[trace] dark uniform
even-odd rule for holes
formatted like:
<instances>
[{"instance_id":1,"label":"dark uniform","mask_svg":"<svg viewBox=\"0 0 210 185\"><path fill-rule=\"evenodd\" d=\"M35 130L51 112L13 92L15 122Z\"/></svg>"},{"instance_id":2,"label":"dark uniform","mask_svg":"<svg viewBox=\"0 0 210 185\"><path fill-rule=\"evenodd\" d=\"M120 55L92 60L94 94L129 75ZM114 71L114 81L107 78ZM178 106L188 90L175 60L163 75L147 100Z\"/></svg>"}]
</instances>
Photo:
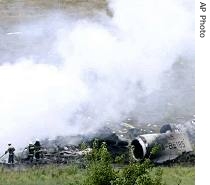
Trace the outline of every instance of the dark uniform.
<instances>
[{"instance_id":1,"label":"dark uniform","mask_svg":"<svg viewBox=\"0 0 210 185\"><path fill-rule=\"evenodd\" d=\"M27 159L31 162L33 162L34 155L35 147L33 144L29 144L29 146L25 148L28 149L28 158Z\"/></svg>"},{"instance_id":2,"label":"dark uniform","mask_svg":"<svg viewBox=\"0 0 210 185\"><path fill-rule=\"evenodd\" d=\"M8 163L9 163L13 164L14 162L14 154L15 148L10 144L8 144L8 148L5 152L5 154L9 153Z\"/></svg>"},{"instance_id":3,"label":"dark uniform","mask_svg":"<svg viewBox=\"0 0 210 185\"><path fill-rule=\"evenodd\" d=\"M37 140L34 145L35 149L35 157L37 161L40 159L41 155L41 145L39 141Z\"/></svg>"}]
</instances>

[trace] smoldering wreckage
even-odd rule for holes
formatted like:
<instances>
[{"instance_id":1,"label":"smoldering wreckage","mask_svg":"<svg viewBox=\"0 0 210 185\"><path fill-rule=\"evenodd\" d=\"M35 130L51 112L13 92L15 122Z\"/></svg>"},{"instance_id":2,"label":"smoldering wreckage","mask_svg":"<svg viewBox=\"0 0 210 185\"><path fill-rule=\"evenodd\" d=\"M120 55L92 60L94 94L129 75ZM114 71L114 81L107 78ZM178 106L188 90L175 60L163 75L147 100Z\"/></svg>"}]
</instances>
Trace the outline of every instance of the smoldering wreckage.
<instances>
[{"instance_id":1,"label":"smoldering wreckage","mask_svg":"<svg viewBox=\"0 0 210 185\"><path fill-rule=\"evenodd\" d=\"M9 164L5 158L1 159L0 165L4 167L19 167L50 164L68 164L75 163L80 165L84 165L84 156L92 150L93 144L96 139L100 145L100 143L105 142L110 153L114 159L118 156L124 155L125 157L124 163L128 163L130 152L132 155L133 160L141 161L147 158L151 159L156 165L167 165L173 163L185 163L194 165L195 161L195 154L193 149L195 136L195 120L191 119L183 124L166 124L162 126L149 124L145 124L142 128L138 128L129 123L123 122L121 125L121 129L116 130L106 127L100 130L96 133L88 136L76 135L78 136L61 136L57 137L53 140L46 139L41 141L40 155L38 161L33 155L31 159L29 156L29 152L28 147L24 148L21 152L16 152L14 158L14 164ZM153 154L153 149L158 145L158 150ZM86 148L80 147L84 144ZM73 142L78 144L69 144Z\"/></svg>"}]
</instances>

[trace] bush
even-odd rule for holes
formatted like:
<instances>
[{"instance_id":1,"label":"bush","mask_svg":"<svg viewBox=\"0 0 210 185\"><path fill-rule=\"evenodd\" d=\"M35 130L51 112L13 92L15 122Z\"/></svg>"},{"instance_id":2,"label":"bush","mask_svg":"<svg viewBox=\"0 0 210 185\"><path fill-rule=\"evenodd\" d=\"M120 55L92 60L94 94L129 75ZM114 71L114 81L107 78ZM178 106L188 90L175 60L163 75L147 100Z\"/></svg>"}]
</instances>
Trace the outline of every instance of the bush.
<instances>
[{"instance_id":1,"label":"bush","mask_svg":"<svg viewBox=\"0 0 210 185\"><path fill-rule=\"evenodd\" d=\"M131 161L129 165L128 165L122 169L118 170L114 170L113 166L111 164L112 159L111 158L110 154L107 149L105 142L104 144L103 142L101 146L99 146L97 141L95 141L93 147L92 153L87 155L88 162L87 171L87 177L85 181L85 185L163 185L162 178L162 171L159 167L154 170L152 163L148 160L144 160L142 163L136 162Z\"/></svg>"},{"instance_id":2,"label":"bush","mask_svg":"<svg viewBox=\"0 0 210 185\"><path fill-rule=\"evenodd\" d=\"M162 185L162 170L160 169L156 169L158 170L154 171L153 166L150 161L151 160L145 160L145 161L140 164L141 163L131 163L123 169L117 174L118 176L114 182L113 181L113 185L125 185L123 184L130 185Z\"/></svg>"},{"instance_id":3,"label":"bush","mask_svg":"<svg viewBox=\"0 0 210 185\"><path fill-rule=\"evenodd\" d=\"M114 170L112 166L111 165L111 157L108 151L105 143L101 143L103 144L98 148L98 144L95 140L91 154L87 155L87 158L89 162L88 164L87 173L87 177L85 183L87 185L111 185L111 183L115 178L116 175Z\"/></svg>"}]
</instances>

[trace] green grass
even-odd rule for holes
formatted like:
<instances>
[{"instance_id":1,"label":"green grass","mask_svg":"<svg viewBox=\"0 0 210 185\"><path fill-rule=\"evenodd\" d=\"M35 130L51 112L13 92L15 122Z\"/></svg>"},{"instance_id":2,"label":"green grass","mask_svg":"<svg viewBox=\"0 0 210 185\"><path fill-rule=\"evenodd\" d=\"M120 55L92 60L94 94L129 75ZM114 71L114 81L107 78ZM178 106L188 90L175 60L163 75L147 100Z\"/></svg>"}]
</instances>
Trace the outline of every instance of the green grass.
<instances>
[{"instance_id":1,"label":"green grass","mask_svg":"<svg viewBox=\"0 0 210 185\"><path fill-rule=\"evenodd\" d=\"M72 166L65 166L61 167L55 166L48 166L46 167L32 168L30 169L18 171L11 171L2 169L0 173L0 185L77 185L75 184L80 185L84 180L85 174L84 176L85 171L84 170L80 170L76 167Z\"/></svg>"},{"instance_id":2,"label":"green grass","mask_svg":"<svg viewBox=\"0 0 210 185\"><path fill-rule=\"evenodd\" d=\"M0 185L80 185L84 185L84 181L86 177L86 170L77 168L78 167L72 166L47 166L43 167L36 167L25 170L17 171L12 171L5 169L0 169ZM194 185L195 183L195 168L193 167L186 167L177 166L173 167L163 167L163 179L166 183L166 185Z\"/></svg>"},{"instance_id":3,"label":"green grass","mask_svg":"<svg viewBox=\"0 0 210 185\"><path fill-rule=\"evenodd\" d=\"M176 166L174 167L163 167L163 178L167 185L179 185L177 184L184 185L194 185L195 183L195 167L188 167Z\"/></svg>"}]
</instances>

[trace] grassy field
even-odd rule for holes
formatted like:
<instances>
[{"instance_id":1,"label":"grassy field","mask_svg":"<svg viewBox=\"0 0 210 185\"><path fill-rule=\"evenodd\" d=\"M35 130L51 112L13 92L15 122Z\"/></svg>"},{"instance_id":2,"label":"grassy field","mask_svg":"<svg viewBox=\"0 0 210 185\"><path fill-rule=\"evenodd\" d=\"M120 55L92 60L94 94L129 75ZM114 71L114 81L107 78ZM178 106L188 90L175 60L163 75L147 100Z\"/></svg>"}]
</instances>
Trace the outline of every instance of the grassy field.
<instances>
[{"instance_id":1,"label":"grassy field","mask_svg":"<svg viewBox=\"0 0 210 185\"><path fill-rule=\"evenodd\" d=\"M178 166L174 167L170 167L172 168L166 167L164 167L163 170L163 178L167 185L194 185L195 183L195 167L185 167Z\"/></svg>"},{"instance_id":2,"label":"grassy field","mask_svg":"<svg viewBox=\"0 0 210 185\"><path fill-rule=\"evenodd\" d=\"M0 185L72 185L76 184L79 185L83 183L85 176L85 170L80 170L76 167L71 166L59 167L53 166L50 166L46 167L41 167L39 168L35 167L30 169L24 170L11 171L7 170L1 169L0 176Z\"/></svg>"},{"instance_id":3,"label":"grassy field","mask_svg":"<svg viewBox=\"0 0 210 185\"><path fill-rule=\"evenodd\" d=\"M49 166L47 167L41 167L37 168L35 167L27 170L23 170L11 171L1 168L0 171L0 185L84 185L84 181L86 177L86 170L77 168L78 167L72 166ZM173 167L163 167L163 179L166 183L166 185L191 185L195 184L195 168L193 167L186 167L177 166Z\"/></svg>"}]
</instances>

